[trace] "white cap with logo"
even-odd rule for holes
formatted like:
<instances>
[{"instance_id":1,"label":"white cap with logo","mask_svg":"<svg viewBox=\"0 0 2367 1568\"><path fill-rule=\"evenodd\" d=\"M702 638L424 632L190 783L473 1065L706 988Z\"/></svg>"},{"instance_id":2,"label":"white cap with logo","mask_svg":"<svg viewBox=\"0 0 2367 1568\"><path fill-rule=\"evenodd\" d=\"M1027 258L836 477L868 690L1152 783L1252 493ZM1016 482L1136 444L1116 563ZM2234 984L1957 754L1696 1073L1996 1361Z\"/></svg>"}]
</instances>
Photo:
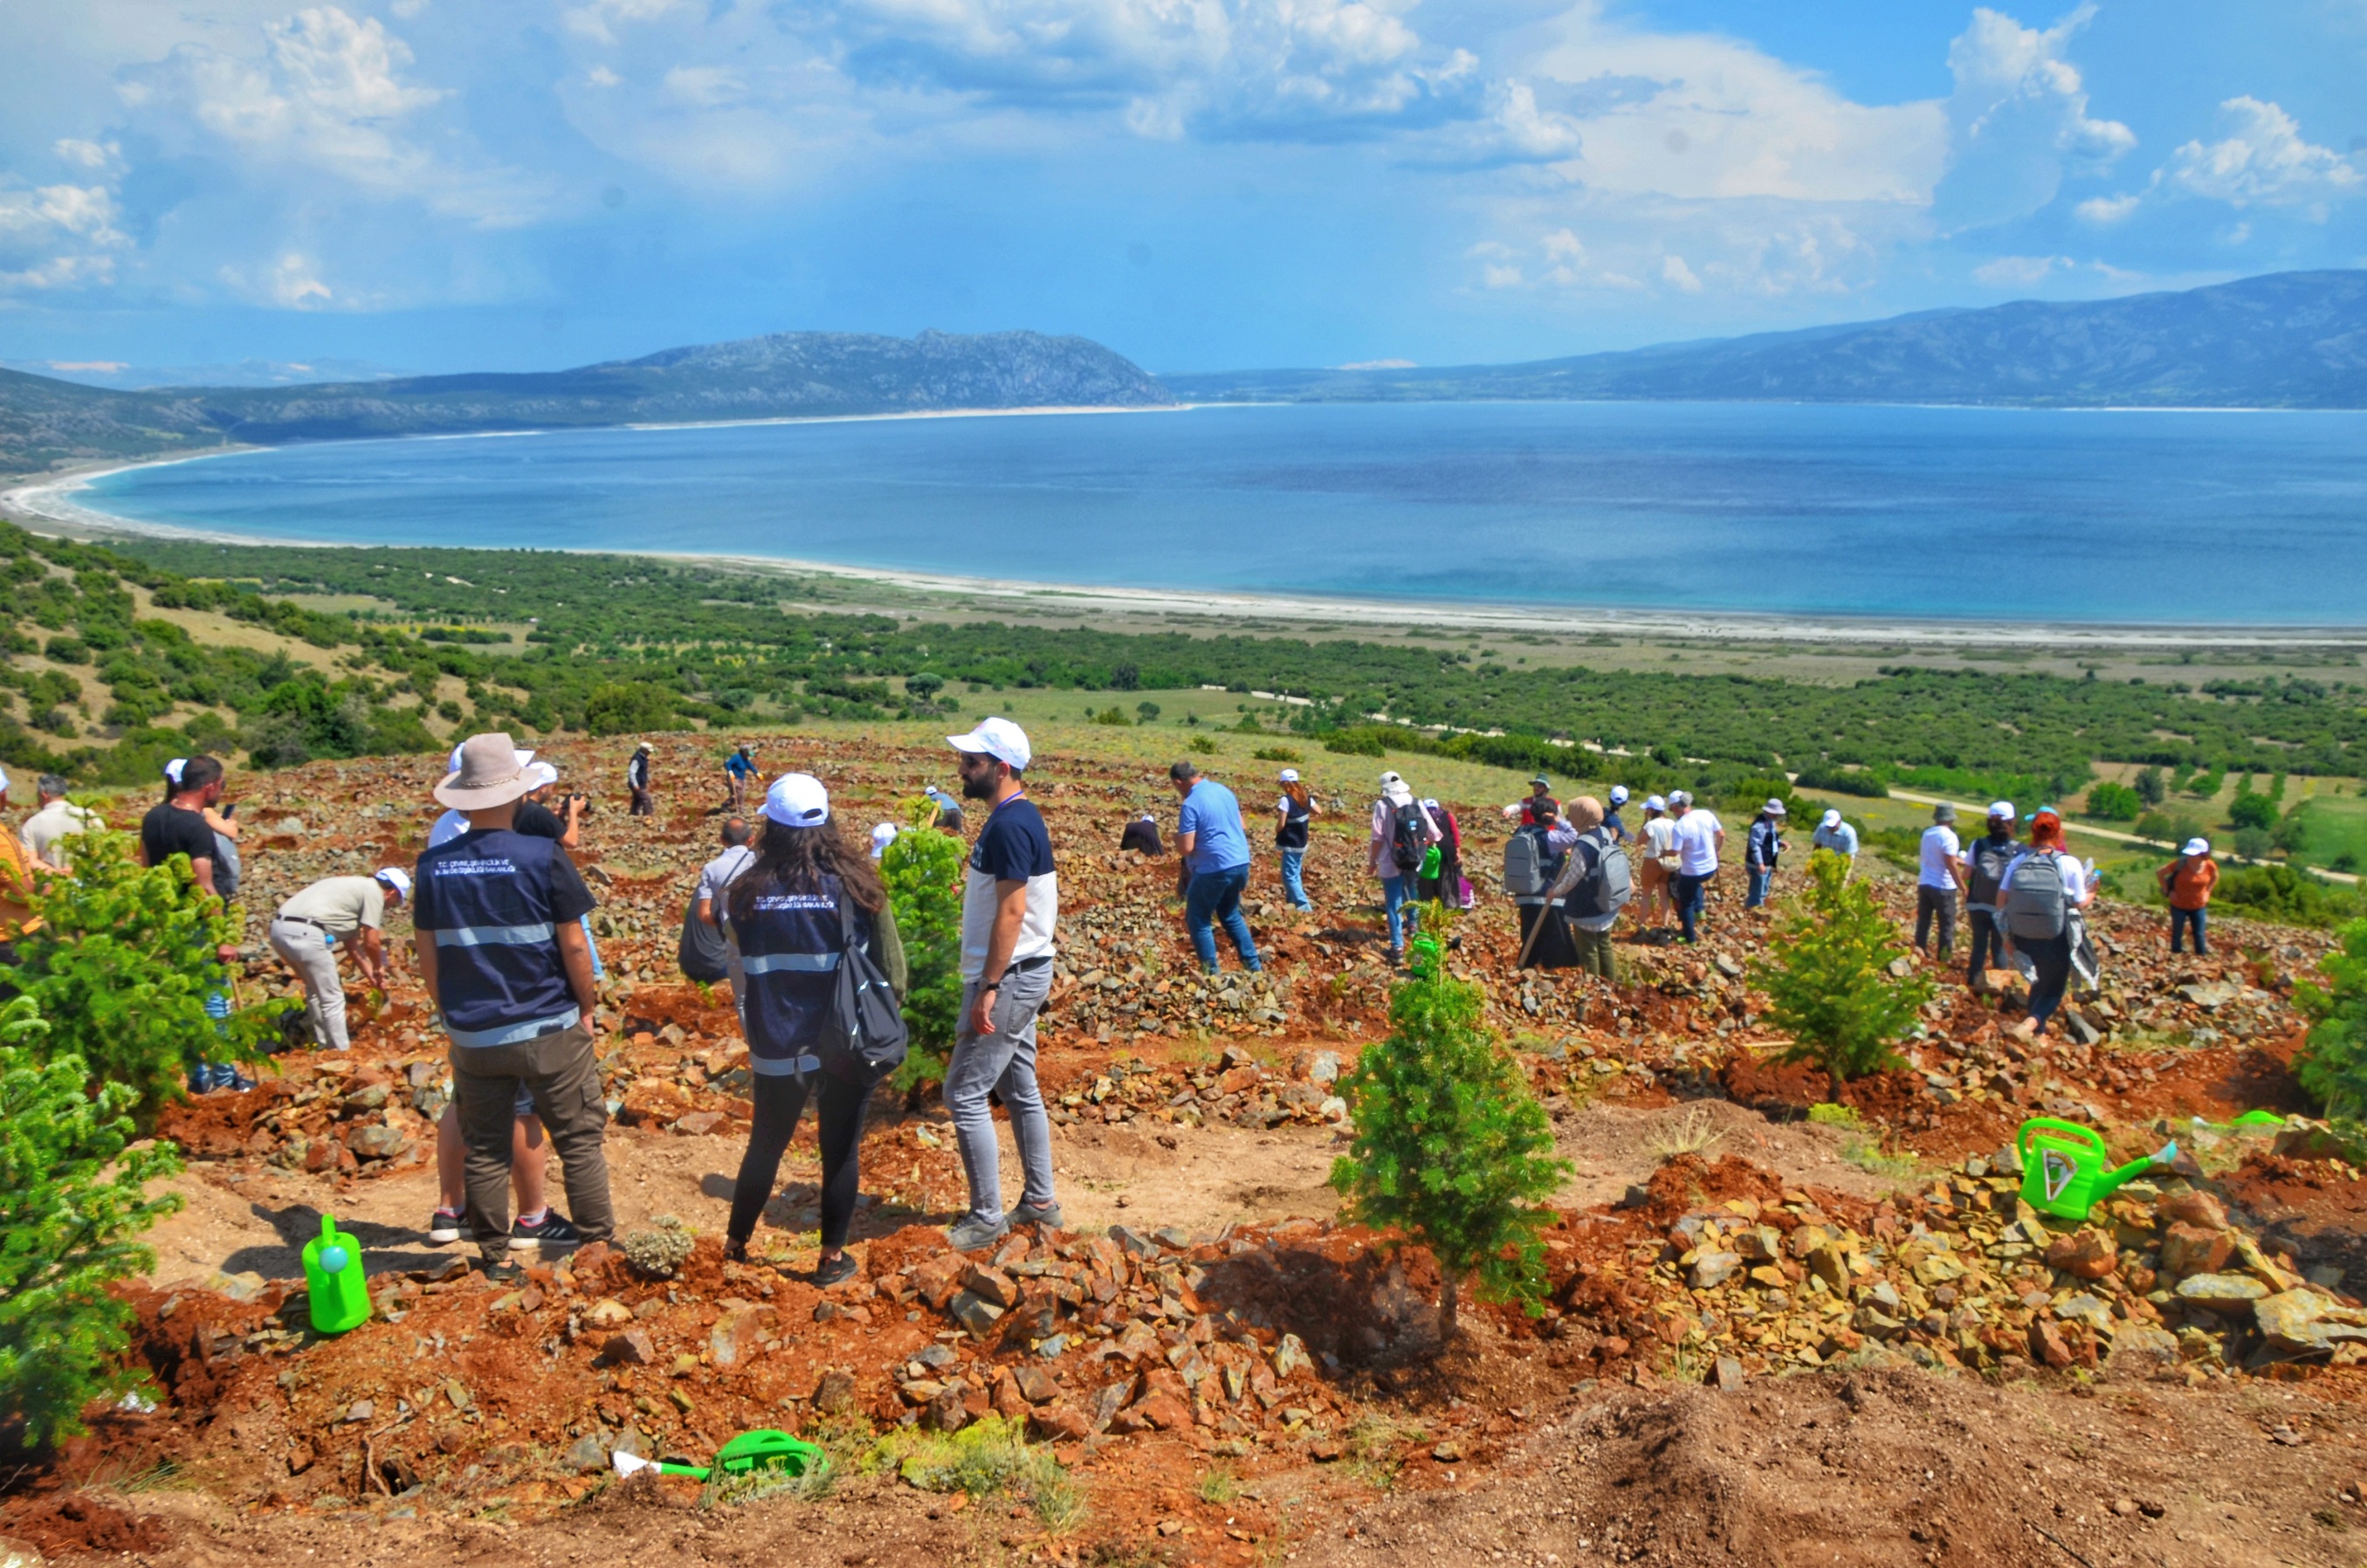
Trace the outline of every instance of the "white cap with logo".
<instances>
[{"instance_id":1,"label":"white cap with logo","mask_svg":"<svg viewBox=\"0 0 2367 1568\"><path fill-rule=\"evenodd\" d=\"M1007 764L1015 771L1024 772L1030 763L1032 750L1026 734L1012 721L998 716L984 719L969 734L947 737L948 743L957 750L990 756Z\"/></svg>"},{"instance_id":2,"label":"white cap with logo","mask_svg":"<svg viewBox=\"0 0 2367 1568\"><path fill-rule=\"evenodd\" d=\"M830 817L828 794L820 781L806 773L788 773L775 781L767 791L763 812L768 821L787 827L802 829L822 826Z\"/></svg>"}]
</instances>

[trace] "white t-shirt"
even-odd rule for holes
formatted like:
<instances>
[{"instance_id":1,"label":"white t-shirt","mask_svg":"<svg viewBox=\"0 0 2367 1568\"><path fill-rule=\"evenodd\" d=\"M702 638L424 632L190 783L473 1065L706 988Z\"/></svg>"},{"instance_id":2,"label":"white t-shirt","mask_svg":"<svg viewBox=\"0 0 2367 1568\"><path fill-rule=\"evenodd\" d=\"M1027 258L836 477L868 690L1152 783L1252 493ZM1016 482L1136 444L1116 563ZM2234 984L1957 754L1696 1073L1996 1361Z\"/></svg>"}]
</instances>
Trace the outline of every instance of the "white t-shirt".
<instances>
[{"instance_id":1,"label":"white t-shirt","mask_svg":"<svg viewBox=\"0 0 2367 1568\"><path fill-rule=\"evenodd\" d=\"M1666 814L1651 818L1644 826L1644 833L1649 857L1656 859L1664 858L1674 853L1675 819Z\"/></svg>"},{"instance_id":2,"label":"white t-shirt","mask_svg":"<svg viewBox=\"0 0 2367 1568\"><path fill-rule=\"evenodd\" d=\"M753 850L746 845L728 847L702 868L696 897L700 900L719 900L727 886L752 863L755 858Z\"/></svg>"},{"instance_id":3,"label":"white t-shirt","mask_svg":"<svg viewBox=\"0 0 2367 1568\"><path fill-rule=\"evenodd\" d=\"M1949 869L1958 861L1961 846L1958 837L1952 828L1935 823L1923 832L1920 841L1920 886L1943 890L1953 889L1957 886Z\"/></svg>"},{"instance_id":4,"label":"white t-shirt","mask_svg":"<svg viewBox=\"0 0 2367 1568\"><path fill-rule=\"evenodd\" d=\"M1678 874L1702 877L1714 874L1719 866L1716 836L1723 830L1722 824L1713 812L1694 807L1676 820L1673 840L1680 861Z\"/></svg>"}]
</instances>

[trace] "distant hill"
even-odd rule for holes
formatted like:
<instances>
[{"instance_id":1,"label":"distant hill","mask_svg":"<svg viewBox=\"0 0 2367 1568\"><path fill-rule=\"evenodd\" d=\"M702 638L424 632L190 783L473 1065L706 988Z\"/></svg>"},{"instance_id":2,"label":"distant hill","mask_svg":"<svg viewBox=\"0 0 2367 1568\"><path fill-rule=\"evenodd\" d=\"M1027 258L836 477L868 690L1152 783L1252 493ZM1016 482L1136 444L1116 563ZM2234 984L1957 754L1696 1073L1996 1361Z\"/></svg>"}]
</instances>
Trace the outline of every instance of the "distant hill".
<instances>
[{"instance_id":1,"label":"distant hill","mask_svg":"<svg viewBox=\"0 0 2367 1568\"><path fill-rule=\"evenodd\" d=\"M865 334L794 333L662 352L645 357L550 373L458 375L297 386L111 390L0 370L0 473L32 474L67 462L188 452L228 444L273 445L302 441L538 428L1053 406L1156 407L1175 401L1163 386L1124 357L1087 339L1022 332L961 336L931 332L908 340Z\"/></svg>"},{"instance_id":2,"label":"distant hill","mask_svg":"<svg viewBox=\"0 0 2367 1568\"><path fill-rule=\"evenodd\" d=\"M2314 408L2367 408L2367 270L2274 274L2188 291L2069 304L2026 301L1977 310L1931 311L1883 321L1502 366L1171 374L1161 379L1185 401L1333 401L1508 400L1659 400L1921 402L2044 406L2140 405Z\"/></svg>"}]
</instances>

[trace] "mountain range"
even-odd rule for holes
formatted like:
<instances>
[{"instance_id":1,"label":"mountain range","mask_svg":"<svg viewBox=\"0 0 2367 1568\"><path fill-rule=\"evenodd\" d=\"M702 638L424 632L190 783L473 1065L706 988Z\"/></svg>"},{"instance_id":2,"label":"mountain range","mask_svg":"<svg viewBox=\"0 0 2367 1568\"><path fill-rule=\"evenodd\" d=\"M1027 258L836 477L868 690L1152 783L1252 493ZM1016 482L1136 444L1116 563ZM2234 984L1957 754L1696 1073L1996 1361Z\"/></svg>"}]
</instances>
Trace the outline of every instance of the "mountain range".
<instances>
[{"instance_id":1,"label":"mountain range","mask_svg":"<svg viewBox=\"0 0 2367 1568\"><path fill-rule=\"evenodd\" d=\"M117 390L0 369L0 473L32 473L69 463L197 452L226 446L526 429L1061 406L1158 407L1175 401L1161 384L1126 358L1084 338L1015 332L970 336L928 332L910 339L850 333L793 333L663 351L645 357L549 373L470 374L278 387L226 387Z\"/></svg>"},{"instance_id":2,"label":"mountain range","mask_svg":"<svg viewBox=\"0 0 2367 1568\"><path fill-rule=\"evenodd\" d=\"M1880 321L1500 366L1278 370L1163 375L1161 381L1184 401L1560 400L1859 401L2060 406L2367 407L2367 270L2272 274L2196 289L2080 303L2017 302L1989 308L1931 311Z\"/></svg>"},{"instance_id":3,"label":"mountain range","mask_svg":"<svg viewBox=\"0 0 2367 1568\"><path fill-rule=\"evenodd\" d=\"M524 429L1044 407L1161 407L1182 402L1557 400L1863 401L2056 406L2367 408L2367 270L2273 274L2191 290L2071 304L2033 301L1503 366L1258 370L1151 376L1117 353L1084 338L1015 332L968 336L929 332L910 339L851 333L786 333L552 372L411 377L302 385L112 389L0 368L0 475L26 475L75 463L194 453L229 446Z\"/></svg>"}]
</instances>

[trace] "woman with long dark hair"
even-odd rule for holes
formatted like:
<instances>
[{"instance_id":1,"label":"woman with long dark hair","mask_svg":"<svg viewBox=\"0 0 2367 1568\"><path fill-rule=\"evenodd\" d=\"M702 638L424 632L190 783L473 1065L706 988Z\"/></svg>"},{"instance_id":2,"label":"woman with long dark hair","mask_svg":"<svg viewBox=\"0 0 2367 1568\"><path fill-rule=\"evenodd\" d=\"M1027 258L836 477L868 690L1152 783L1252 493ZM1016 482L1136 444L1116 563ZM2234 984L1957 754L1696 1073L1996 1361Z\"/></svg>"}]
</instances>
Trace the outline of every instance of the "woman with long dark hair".
<instances>
[{"instance_id":1,"label":"woman with long dark hair","mask_svg":"<svg viewBox=\"0 0 2367 1568\"><path fill-rule=\"evenodd\" d=\"M1279 776L1282 795L1275 807L1278 819L1275 841L1279 852L1282 881L1287 902L1297 911L1311 911L1313 908L1303 886L1303 864L1309 842L1309 821L1319 811L1297 769L1284 768Z\"/></svg>"},{"instance_id":2,"label":"woman with long dark hair","mask_svg":"<svg viewBox=\"0 0 2367 1568\"><path fill-rule=\"evenodd\" d=\"M817 1101L821 1163L821 1254L813 1282L824 1289L854 1276L855 1266L844 1251L859 1187L859 1145L872 1079L827 1069L815 1051L836 1006L838 965L848 944L846 929L887 976L900 1003L908 982L905 957L887 894L866 846L845 840L832 821L827 792L811 775L792 773L776 781L766 795L754 859L728 884L718 904L753 1078L754 1124L735 1181L725 1256L742 1261L810 1095Z\"/></svg>"}]
</instances>

